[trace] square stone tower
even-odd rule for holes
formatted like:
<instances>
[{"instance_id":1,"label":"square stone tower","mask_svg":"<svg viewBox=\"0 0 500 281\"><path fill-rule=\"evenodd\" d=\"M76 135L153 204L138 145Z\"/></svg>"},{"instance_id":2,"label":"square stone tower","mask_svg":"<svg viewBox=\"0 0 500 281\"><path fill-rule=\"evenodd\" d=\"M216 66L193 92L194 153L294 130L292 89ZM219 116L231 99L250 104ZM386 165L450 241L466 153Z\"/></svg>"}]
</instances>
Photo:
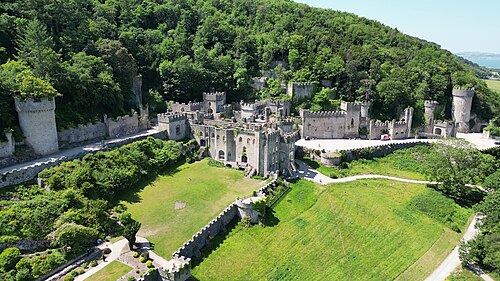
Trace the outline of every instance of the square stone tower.
<instances>
[{"instance_id":1,"label":"square stone tower","mask_svg":"<svg viewBox=\"0 0 500 281\"><path fill-rule=\"evenodd\" d=\"M205 113L213 114L218 113L224 112L224 107L226 103L226 93L224 92L216 92L214 93L203 93L204 107Z\"/></svg>"}]
</instances>

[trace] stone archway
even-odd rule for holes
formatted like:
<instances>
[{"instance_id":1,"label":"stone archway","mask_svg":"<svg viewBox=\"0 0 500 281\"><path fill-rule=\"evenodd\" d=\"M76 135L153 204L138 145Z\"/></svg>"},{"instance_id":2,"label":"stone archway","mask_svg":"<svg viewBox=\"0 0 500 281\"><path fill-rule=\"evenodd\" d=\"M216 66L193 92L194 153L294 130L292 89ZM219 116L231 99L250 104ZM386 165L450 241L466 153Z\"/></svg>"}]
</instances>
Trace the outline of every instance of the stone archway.
<instances>
[{"instance_id":1,"label":"stone archway","mask_svg":"<svg viewBox=\"0 0 500 281\"><path fill-rule=\"evenodd\" d=\"M248 161L248 157L245 155L244 154L241 158L241 162L243 163L247 163Z\"/></svg>"},{"instance_id":2,"label":"stone archway","mask_svg":"<svg viewBox=\"0 0 500 281\"><path fill-rule=\"evenodd\" d=\"M218 159L220 160L224 160L225 158L225 154L223 150L220 150L218 154Z\"/></svg>"},{"instance_id":3,"label":"stone archway","mask_svg":"<svg viewBox=\"0 0 500 281\"><path fill-rule=\"evenodd\" d=\"M442 129L440 128L435 128L434 134L439 135L443 134L442 133Z\"/></svg>"}]
</instances>

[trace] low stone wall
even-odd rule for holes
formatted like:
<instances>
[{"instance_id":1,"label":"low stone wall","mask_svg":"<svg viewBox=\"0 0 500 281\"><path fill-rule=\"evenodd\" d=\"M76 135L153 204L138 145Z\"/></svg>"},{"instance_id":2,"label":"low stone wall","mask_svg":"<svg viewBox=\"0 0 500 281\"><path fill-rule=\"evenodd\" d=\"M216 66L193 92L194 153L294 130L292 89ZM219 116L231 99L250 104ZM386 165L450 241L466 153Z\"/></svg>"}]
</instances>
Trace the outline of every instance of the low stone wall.
<instances>
[{"instance_id":1,"label":"low stone wall","mask_svg":"<svg viewBox=\"0 0 500 281\"><path fill-rule=\"evenodd\" d=\"M115 119L110 119L106 118L105 123L107 127L107 133L109 137L114 137L132 134L137 133L144 130L147 130L149 126L147 118L144 120L136 114L130 116L126 116L118 117Z\"/></svg>"},{"instance_id":2,"label":"low stone wall","mask_svg":"<svg viewBox=\"0 0 500 281\"><path fill-rule=\"evenodd\" d=\"M383 157L397 150L402 149L408 148L420 145L429 145L429 142L415 141L416 142L395 143L375 146L358 149L339 151L342 155L342 161L350 162L351 161L361 159L369 159L374 158Z\"/></svg>"}]
</instances>

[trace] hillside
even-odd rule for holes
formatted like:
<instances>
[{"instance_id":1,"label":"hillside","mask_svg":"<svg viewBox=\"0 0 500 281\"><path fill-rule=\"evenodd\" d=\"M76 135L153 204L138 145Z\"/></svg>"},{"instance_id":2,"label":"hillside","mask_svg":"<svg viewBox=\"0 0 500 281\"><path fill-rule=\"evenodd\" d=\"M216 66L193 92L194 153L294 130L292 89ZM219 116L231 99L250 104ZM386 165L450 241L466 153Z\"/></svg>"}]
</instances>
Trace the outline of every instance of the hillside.
<instances>
[{"instance_id":1,"label":"hillside","mask_svg":"<svg viewBox=\"0 0 500 281\"><path fill-rule=\"evenodd\" d=\"M25 64L11 62L4 66L1 74L0 129L17 125L11 94L17 94L24 85L15 74L28 66L32 75L45 81L63 96L57 98L57 119L59 127L69 127L92 120L102 118L102 114L119 115L139 106L131 90L133 78L139 73L143 76L143 104L149 104L152 112L165 110L165 100L201 100L201 92L210 90L227 91L229 102L260 97L277 98L283 93L278 87L270 87L261 95L256 95L249 86L251 79L262 75L263 71L271 70L279 80L310 81L331 80L334 88L325 96L319 96L303 106L319 105L319 109L329 109L332 100L342 98L346 100L368 99L373 101L372 117L382 119L399 118L399 111L408 105L416 107L416 124L422 121L424 99L434 99L449 105L453 86L476 87L478 97L474 103L474 110L488 120L499 111L500 98L475 76L472 66L464 64L460 59L436 45L405 35L394 29L373 21L343 12L315 8L285 0L190 0L98 1L90 0L41 1L7 0L0 2L0 64L10 60L22 60ZM277 61L283 61L289 68L277 67ZM275 86L280 83L268 83Z\"/></svg>"}]
</instances>

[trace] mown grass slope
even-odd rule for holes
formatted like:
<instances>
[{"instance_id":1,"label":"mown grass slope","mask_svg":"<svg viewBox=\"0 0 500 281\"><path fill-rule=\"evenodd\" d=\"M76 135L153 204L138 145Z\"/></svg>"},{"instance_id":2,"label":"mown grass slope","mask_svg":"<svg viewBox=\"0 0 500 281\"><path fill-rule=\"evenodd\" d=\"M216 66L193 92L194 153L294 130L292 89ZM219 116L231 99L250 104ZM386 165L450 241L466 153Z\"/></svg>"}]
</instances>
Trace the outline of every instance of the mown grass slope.
<instances>
[{"instance_id":1,"label":"mown grass slope","mask_svg":"<svg viewBox=\"0 0 500 281\"><path fill-rule=\"evenodd\" d=\"M133 268L120 262L116 261L112 261L109 265L106 266L102 269L85 280L92 281L114 281L131 271Z\"/></svg>"},{"instance_id":2,"label":"mown grass slope","mask_svg":"<svg viewBox=\"0 0 500 281\"><path fill-rule=\"evenodd\" d=\"M250 195L262 185L262 181L245 178L242 172L234 169L212 167L207 164L208 159L191 164L180 165L176 170L164 175L159 176L156 180L137 193L125 194L121 203L125 205L134 218L143 224L138 235L143 236L155 244L154 249L157 254L167 258L194 234L215 217L230 203L234 201L237 196L241 197Z\"/></svg>"},{"instance_id":3,"label":"mown grass slope","mask_svg":"<svg viewBox=\"0 0 500 281\"><path fill-rule=\"evenodd\" d=\"M484 80L490 89L495 91L500 92L500 81L496 80Z\"/></svg>"},{"instance_id":4,"label":"mown grass slope","mask_svg":"<svg viewBox=\"0 0 500 281\"><path fill-rule=\"evenodd\" d=\"M472 212L457 205L437 192L423 185L408 184L383 180L367 180L331 185L325 187L301 180L292 185L291 191L276 205L271 215L268 211L267 221L270 226L257 226L247 229L237 226L213 252L191 271L198 280L393 280L405 273L409 267L416 263L418 269L405 274L404 280L417 280L431 272L446 256L453 248L462 234L450 230L457 224L463 230ZM435 252L426 260L419 259L430 250ZM439 246L432 247L437 241Z\"/></svg>"}]
</instances>

